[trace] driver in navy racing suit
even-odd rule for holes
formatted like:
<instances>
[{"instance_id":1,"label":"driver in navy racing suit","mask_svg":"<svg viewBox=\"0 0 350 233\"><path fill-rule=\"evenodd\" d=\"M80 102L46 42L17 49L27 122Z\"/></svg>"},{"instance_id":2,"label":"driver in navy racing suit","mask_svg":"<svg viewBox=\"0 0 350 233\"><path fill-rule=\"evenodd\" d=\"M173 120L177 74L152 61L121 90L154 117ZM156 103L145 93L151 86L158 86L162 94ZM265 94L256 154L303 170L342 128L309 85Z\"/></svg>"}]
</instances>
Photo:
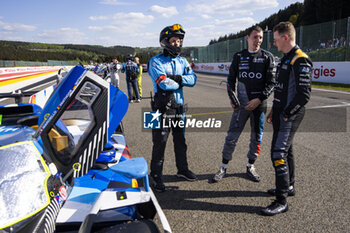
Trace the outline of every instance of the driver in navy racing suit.
<instances>
[{"instance_id":1,"label":"driver in navy racing suit","mask_svg":"<svg viewBox=\"0 0 350 233\"><path fill-rule=\"evenodd\" d=\"M274 45L285 54L277 68L276 83L274 94L274 99L272 109L267 117L267 122L273 124L273 137L271 147L271 158L275 172L275 182L276 188L268 190L269 194L276 196L276 200L266 207L261 210L262 214L270 216L288 211L287 196L295 196L294 181L294 164L293 141L294 135L303 119L305 112L305 106L308 102L310 98L311 88L312 68L313 64L309 57L296 45L295 38L295 29L292 23L288 22L281 22L274 27Z\"/></svg>"},{"instance_id":2,"label":"driver in navy racing suit","mask_svg":"<svg viewBox=\"0 0 350 233\"><path fill-rule=\"evenodd\" d=\"M260 44L262 43L263 33L262 29L258 26L253 26L248 31L246 38L248 42L248 48L234 54L227 81L227 87L228 91L235 91L237 82L237 96L241 106L235 106L231 100L231 106L235 109L231 119L230 126L225 141L222 153L222 164L218 171L211 180L213 182L218 182L225 176L228 163L232 159L232 155L235 149L239 137L244 128L247 121L250 117L251 134L248 155L247 174L249 178L256 182L260 182L260 177L256 171L254 164L259 155L264 127L265 116L267 105L267 99L273 90L275 71L274 59L271 53L260 48Z\"/></svg>"}]
</instances>

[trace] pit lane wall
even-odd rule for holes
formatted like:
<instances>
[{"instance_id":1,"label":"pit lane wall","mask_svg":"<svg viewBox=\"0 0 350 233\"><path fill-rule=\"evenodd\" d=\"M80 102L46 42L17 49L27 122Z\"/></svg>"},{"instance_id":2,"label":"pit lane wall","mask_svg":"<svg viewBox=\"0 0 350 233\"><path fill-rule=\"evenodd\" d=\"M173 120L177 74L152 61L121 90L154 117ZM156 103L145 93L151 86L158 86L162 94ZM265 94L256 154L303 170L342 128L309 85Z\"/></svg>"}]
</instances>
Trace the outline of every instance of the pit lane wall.
<instances>
[{"instance_id":1,"label":"pit lane wall","mask_svg":"<svg viewBox=\"0 0 350 233\"><path fill-rule=\"evenodd\" d=\"M329 83L333 83L350 84L350 62L313 62L314 67L313 68L313 81L324 82ZM200 72L218 74L228 74L231 62L227 62L225 63L201 63L195 64L193 70L196 72Z\"/></svg>"},{"instance_id":2,"label":"pit lane wall","mask_svg":"<svg viewBox=\"0 0 350 233\"><path fill-rule=\"evenodd\" d=\"M8 67L0 68L0 93L5 93L20 89L35 83L43 81L57 75L58 70L63 66L36 66L34 67Z\"/></svg>"}]
</instances>

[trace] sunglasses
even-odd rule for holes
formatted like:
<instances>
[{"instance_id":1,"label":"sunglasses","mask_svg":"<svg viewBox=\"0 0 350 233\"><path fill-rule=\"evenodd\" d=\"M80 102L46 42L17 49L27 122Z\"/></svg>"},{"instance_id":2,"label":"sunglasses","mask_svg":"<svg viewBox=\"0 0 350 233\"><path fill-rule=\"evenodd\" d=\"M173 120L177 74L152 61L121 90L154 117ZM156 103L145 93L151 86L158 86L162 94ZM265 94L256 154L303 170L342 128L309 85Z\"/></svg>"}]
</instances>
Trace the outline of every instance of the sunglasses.
<instances>
[{"instance_id":1,"label":"sunglasses","mask_svg":"<svg viewBox=\"0 0 350 233\"><path fill-rule=\"evenodd\" d=\"M175 31L180 31L184 32L184 31L183 27L179 24L175 24L171 26L172 30Z\"/></svg>"}]
</instances>

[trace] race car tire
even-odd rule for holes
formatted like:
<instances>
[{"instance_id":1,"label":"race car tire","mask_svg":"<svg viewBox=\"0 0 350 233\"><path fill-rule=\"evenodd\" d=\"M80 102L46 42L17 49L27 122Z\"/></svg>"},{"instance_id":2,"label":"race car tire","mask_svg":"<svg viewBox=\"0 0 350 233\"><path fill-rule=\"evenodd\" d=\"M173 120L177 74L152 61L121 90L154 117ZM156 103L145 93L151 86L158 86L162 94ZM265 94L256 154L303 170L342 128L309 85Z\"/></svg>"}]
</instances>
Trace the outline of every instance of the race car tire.
<instances>
[{"instance_id":1,"label":"race car tire","mask_svg":"<svg viewBox=\"0 0 350 233\"><path fill-rule=\"evenodd\" d=\"M127 232L138 233L161 233L155 223L151 220L138 220L136 221L117 225L97 231L97 233L123 233Z\"/></svg>"},{"instance_id":2,"label":"race car tire","mask_svg":"<svg viewBox=\"0 0 350 233\"><path fill-rule=\"evenodd\" d=\"M143 203L136 205L137 210L141 215L143 218L148 219L153 219L155 216L157 212L157 211L154 205L150 200L149 202Z\"/></svg>"}]
</instances>

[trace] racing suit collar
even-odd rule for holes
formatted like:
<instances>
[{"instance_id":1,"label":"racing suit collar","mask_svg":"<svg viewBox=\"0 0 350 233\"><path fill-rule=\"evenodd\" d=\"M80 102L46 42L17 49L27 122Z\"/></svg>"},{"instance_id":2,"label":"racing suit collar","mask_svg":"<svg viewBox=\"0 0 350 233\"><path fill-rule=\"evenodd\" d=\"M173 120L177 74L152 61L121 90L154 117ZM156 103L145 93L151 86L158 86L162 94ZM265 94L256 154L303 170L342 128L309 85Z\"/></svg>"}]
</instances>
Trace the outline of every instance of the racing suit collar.
<instances>
[{"instance_id":1,"label":"racing suit collar","mask_svg":"<svg viewBox=\"0 0 350 233\"><path fill-rule=\"evenodd\" d=\"M252 51L248 49L246 50L251 54L258 54L256 53L260 52L260 47L258 50L254 51Z\"/></svg>"},{"instance_id":2,"label":"racing suit collar","mask_svg":"<svg viewBox=\"0 0 350 233\"><path fill-rule=\"evenodd\" d=\"M163 52L163 53L165 57L169 56L173 58L176 58L178 56L172 56L174 55L170 54L168 50L164 49Z\"/></svg>"},{"instance_id":3,"label":"racing suit collar","mask_svg":"<svg viewBox=\"0 0 350 233\"><path fill-rule=\"evenodd\" d=\"M297 45L295 45L288 53L284 54L285 57L290 56L292 53L293 55L298 48L299 50L299 46Z\"/></svg>"}]
</instances>

